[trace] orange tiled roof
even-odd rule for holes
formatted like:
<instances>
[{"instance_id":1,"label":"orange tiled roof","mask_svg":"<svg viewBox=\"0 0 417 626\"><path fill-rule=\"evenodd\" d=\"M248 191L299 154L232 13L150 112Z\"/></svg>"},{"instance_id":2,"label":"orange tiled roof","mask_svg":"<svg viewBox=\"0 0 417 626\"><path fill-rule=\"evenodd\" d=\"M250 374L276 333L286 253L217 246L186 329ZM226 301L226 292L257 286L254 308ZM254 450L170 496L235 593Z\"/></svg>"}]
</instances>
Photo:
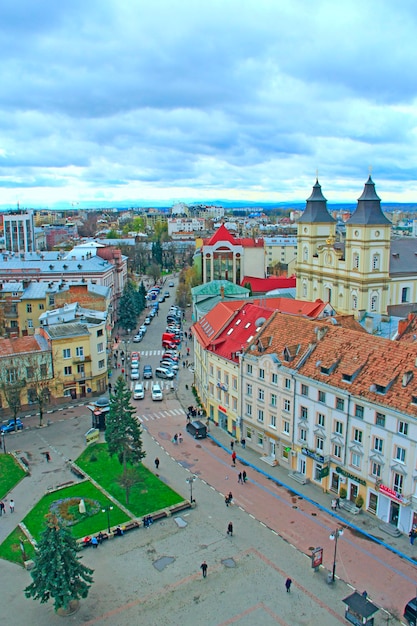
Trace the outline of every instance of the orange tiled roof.
<instances>
[{"instance_id":1,"label":"orange tiled roof","mask_svg":"<svg viewBox=\"0 0 417 626\"><path fill-rule=\"evenodd\" d=\"M203 317L193 325L192 330L199 343L205 348L215 339L221 330L234 314L234 312L242 306L242 301L237 300L235 301L224 301L220 302Z\"/></svg>"},{"instance_id":2,"label":"orange tiled roof","mask_svg":"<svg viewBox=\"0 0 417 626\"><path fill-rule=\"evenodd\" d=\"M0 338L0 358L9 357L15 355L33 352L37 352L42 351L38 343L32 335L31 337L11 338Z\"/></svg>"}]
</instances>

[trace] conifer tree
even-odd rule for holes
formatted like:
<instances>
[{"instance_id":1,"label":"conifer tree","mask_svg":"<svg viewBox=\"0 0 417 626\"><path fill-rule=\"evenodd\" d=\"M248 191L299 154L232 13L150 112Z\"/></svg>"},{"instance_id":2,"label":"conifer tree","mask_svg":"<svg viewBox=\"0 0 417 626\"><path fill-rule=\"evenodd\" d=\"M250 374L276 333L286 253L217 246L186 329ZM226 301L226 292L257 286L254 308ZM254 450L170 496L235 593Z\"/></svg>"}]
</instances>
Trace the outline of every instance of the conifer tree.
<instances>
[{"instance_id":1,"label":"conifer tree","mask_svg":"<svg viewBox=\"0 0 417 626\"><path fill-rule=\"evenodd\" d=\"M26 597L45 603L53 598L55 611L59 609L68 609L72 601L87 597L89 590L93 581L92 577L93 571L80 563L80 559L77 555L78 549L76 541L67 527L59 521L56 515L50 514L47 518L47 526L43 532L34 561L35 566L31 573L33 582L24 590Z\"/></svg>"},{"instance_id":2,"label":"conifer tree","mask_svg":"<svg viewBox=\"0 0 417 626\"><path fill-rule=\"evenodd\" d=\"M106 422L106 439L110 456L117 455L119 461L123 466L123 474L126 475L128 469L126 464L137 465L145 457L146 453L142 449L142 433L140 425L134 415L136 411L131 402L131 393L123 376L119 376L114 387L113 392L110 398L110 408Z\"/></svg>"}]
</instances>

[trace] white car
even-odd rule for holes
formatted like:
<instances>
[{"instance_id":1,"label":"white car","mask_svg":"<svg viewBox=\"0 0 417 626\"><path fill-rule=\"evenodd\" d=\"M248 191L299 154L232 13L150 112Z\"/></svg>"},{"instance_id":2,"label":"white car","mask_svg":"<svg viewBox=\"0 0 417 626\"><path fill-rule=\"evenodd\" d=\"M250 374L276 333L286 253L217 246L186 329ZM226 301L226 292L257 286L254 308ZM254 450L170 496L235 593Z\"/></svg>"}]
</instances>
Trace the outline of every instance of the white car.
<instances>
[{"instance_id":1,"label":"white car","mask_svg":"<svg viewBox=\"0 0 417 626\"><path fill-rule=\"evenodd\" d=\"M159 384L155 382L152 386L151 396L153 401L161 401L163 400L163 396L161 388Z\"/></svg>"},{"instance_id":2,"label":"white car","mask_svg":"<svg viewBox=\"0 0 417 626\"><path fill-rule=\"evenodd\" d=\"M132 368L131 371L130 375L130 379L133 381L134 380L139 380L139 369L137 368Z\"/></svg>"},{"instance_id":3,"label":"white car","mask_svg":"<svg viewBox=\"0 0 417 626\"><path fill-rule=\"evenodd\" d=\"M142 383L139 382L135 384L133 395L133 399L137 400L142 399L144 399L145 395L144 388Z\"/></svg>"}]
</instances>

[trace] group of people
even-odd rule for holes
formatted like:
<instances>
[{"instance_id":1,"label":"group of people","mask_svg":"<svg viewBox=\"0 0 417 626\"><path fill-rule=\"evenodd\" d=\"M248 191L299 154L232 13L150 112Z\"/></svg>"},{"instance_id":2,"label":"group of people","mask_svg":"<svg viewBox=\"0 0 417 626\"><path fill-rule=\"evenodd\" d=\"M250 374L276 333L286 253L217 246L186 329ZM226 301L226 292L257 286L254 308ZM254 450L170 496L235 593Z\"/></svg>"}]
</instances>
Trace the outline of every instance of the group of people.
<instances>
[{"instance_id":1,"label":"group of people","mask_svg":"<svg viewBox=\"0 0 417 626\"><path fill-rule=\"evenodd\" d=\"M337 498L333 498L331 502L331 506L332 510L340 509L340 499L338 496Z\"/></svg>"},{"instance_id":2,"label":"group of people","mask_svg":"<svg viewBox=\"0 0 417 626\"><path fill-rule=\"evenodd\" d=\"M4 502L2 501L0 501L0 516L5 515L6 513L6 507ZM12 498L9 502L10 513L14 513L15 505L14 501Z\"/></svg>"},{"instance_id":3,"label":"group of people","mask_svg":"<svg viewBox=\"0 0 417 626\"><path fill-rule=\"evenodd\" d=\"M174 444L178 444L182 443L183 439L182 433L181 432L179 433L175 433L172 439L172 441ZM159 466L159 463L158 464Z\"/></svg>"},{"instance_id":4,"label":"group of people","mask_svg":"<svg viewBox=\"0 0 417 626\"><path fill-rule=\"evenodd\" d=\"M153 523L153 519L151 515L148 515L144 517L142 521L145 528L149 528Z\"/></svg>"},{"instance_id":5,"label":"group of people","mask_svg":"<svg viewBox=\"0 0 417 626\"><path fill-rule=\"evenodd\" d=\"M247 474L245 470L243 472L239 472L238 477L238 483L243 484L247 482Z\"/></svg>"}]
</instances>

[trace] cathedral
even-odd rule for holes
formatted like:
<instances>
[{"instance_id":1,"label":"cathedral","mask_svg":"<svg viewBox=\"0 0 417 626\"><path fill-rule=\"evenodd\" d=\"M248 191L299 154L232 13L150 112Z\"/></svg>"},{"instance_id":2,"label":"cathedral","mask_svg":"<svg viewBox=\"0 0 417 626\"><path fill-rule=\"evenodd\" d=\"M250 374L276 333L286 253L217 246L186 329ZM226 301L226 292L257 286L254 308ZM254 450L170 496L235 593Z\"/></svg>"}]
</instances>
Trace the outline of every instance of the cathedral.
<instances>
[{"instance_id":1,"label":"cathedral","mask_svg":"<svg viewBox=\"0 0 417 626\"><path fill-rule=\"evenodd\" d=\"M319 298L330 303L338 313L353 314L359 318L365 313L388 315L402 314L416 309L417 295L417 239L411 237L395 239L391 238L391 223L381 209L381 201L376 192L373 179L369 176L354 212L345 224L345 235L339 235L336 228L337 222L327 210L327 202L317 179L302 215L297 222L297 299L314 301Z\"/></svg>"}]
</instances>

